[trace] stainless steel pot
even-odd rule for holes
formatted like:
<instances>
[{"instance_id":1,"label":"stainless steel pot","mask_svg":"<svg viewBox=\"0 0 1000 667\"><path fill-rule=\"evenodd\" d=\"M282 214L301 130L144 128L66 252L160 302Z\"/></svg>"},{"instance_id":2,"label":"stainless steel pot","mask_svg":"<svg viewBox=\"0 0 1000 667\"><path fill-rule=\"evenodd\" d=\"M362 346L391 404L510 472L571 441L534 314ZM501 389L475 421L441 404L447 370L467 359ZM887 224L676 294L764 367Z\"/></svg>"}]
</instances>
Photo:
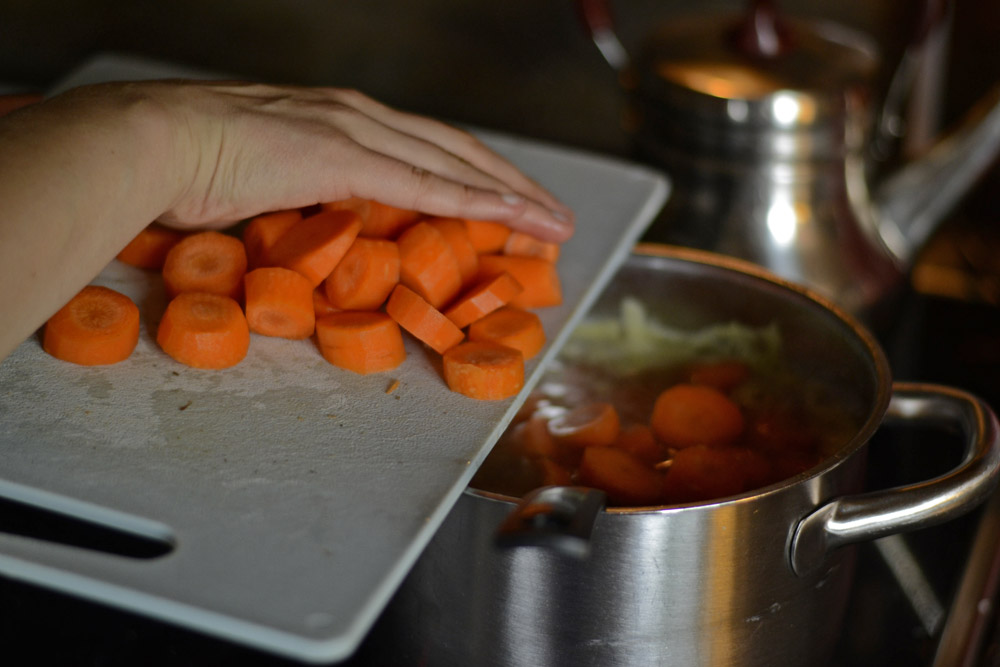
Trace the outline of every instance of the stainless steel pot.
<instances>
[{"instance_id":1,"label":"stainless steel pot","mask_svg":"<svg viewBox=\"0 0 1000 667\"><path fill-rule=\"evenodd\" d=\"M589 554L577 559L561 549L531 547L499 548L495 531L518 507L518 499L467 489L389 606L378 631L395 664L532 666L709 665L763 666L821 664L830 656L852 579L855 543L946 521L975 507L996 487L1000 457L997 420L990 408L974 397L952 388L892 382L883 352L867 331L820 297L741 262L699 252L655 246L638 249L615 278L592 312L614 312L623 296L639 297L666 324L694 330L713 323L735 321L757 326L778 323L789 360L802 373L828 384L857 420L856 434L818 467L765 489L708 503L635 509L600 510L589 538ZM959 466L937 478L908 486L861 494L868 441L884 422L944 422L963 432L966 452Z\"/></svg>"}]
</instances>

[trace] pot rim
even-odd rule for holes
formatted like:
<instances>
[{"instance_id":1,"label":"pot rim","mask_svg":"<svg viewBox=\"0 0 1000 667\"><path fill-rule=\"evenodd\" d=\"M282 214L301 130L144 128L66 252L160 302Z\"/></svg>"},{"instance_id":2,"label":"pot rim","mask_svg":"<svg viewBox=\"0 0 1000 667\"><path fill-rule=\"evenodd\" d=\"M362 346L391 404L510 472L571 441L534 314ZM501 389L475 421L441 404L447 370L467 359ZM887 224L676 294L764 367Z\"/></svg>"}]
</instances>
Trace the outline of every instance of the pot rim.
<instances>
[{"instance_id":1,"label":"pot rim","mask_svg":"<svg viewBox=\"0 0 1000 667\"><path fill-rule=\"evenodd\" d=\"M622 507L607 507L602 512L610 514L672 513L679 511L749 502L762 497L776 494L834 469L851 457L868 442L881 424L892 395L892 379L889 364L883 349L874 336L859 320L831 300L807 287L783 278L753 263L713 252L657 243L640 242L633 248L632 255L675 259L696 264L702 264L747 276L785 291L792 298L803 302L803 307L825 310L862 346L871 361L876 380L876 390L872 406L866 418L853 437L835 452L813 467L794 476L767 486L745 492L708 501L650 506ZM521 499L513 496L466 487L464 493L484 499L516 505Z\"/></svg>"}]
</instances>

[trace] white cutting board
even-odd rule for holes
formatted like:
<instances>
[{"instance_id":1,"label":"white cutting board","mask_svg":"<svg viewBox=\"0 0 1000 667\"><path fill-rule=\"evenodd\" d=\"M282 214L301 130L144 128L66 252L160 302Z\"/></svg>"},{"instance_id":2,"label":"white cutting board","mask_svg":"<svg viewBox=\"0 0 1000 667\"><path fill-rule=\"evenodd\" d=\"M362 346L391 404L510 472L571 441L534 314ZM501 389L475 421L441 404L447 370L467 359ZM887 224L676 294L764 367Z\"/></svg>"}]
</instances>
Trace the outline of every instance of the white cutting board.
<instances>
[{"instance_id":1,"label":"white cutting board","mask_svg":"<svg viewBox=\"0 0 1000 667\"><path fill-rule=\"evenodd\" d=\"M668 197L665 177L634 164L490 133L480 133L488 143L575 208L579 231L565 246L559 264L565 303L539 312L550 340L544 352L527 366L528 384L517 398L500 402L473 401L447 390L433 355L409 340L407 361L397 371L363 378L328 365L309 342L254 337L247 360L227 371L197 371L174 362L159 350L152 338L165 299L157 276L114 262L97 281L131 295L143 309L143 329L138 347L128 362L110 367L80 367L48 357L33 336L0 365L0 495L173 544L169 554L153 559L136 559L0 533L0 574L95 600L296 659L335 662L354 651L555 352ZM120 78L156 78L179 73L167 66L111 57L90 62L60 86ZM385 391L394 379L399 389Z\"/></svg>"}]
</instances>

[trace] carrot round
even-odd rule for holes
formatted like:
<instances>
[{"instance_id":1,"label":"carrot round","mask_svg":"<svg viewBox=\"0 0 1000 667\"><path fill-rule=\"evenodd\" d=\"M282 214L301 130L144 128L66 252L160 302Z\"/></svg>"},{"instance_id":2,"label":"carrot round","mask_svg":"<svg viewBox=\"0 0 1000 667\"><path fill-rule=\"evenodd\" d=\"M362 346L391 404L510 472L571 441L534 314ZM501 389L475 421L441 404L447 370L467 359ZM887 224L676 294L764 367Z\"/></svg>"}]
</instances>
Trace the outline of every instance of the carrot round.
<instances>
[{"instance_id":1,"label":"carrot round","mask_svg":"<svg viewBox=\"0 0 1000 667\"><path fill-rule=\"evenodd\" d=\"M494 343L484 342L463 342L449 349L443 354L443 372L446 383L451 390L474 399L485 400L498 400L510 397L518 393L524 385L524 368L523 357L518 350Z\"/></svg>"},{"instance_id":2,"label":"carrot round","mask_svg":"<svg viewBox=\"0 0 1000 667\"><path fill-rule=\"evenodd\" d=\"M235 365L246 357L250 341L249 330L244 313L236 301L228 297L208 293L184 292L169 302L157 331L157 342L164 351L175 360L192 367L204 369L224 369Z\"/></svg>"},{"instance_id":3,"label":"carrot round","mask_svg":"<svg viewBox=\"0 0 1000 667\"><path fill-rule=\"evenodd\" d=\"M322 286L313 290L313 304L314 312L317 318L336 312L340 312L340 309L331 304Z\"/></svg>"},{"instance_id":4,"label":"carrot round","mask_svg":"<svg viewBox=\"0 0 1000 667\"><path fill-rule=\"evenodd\" d=\"M528 458L546 458L555 459L559 454L559 447L548 430L547 419L540 416L533 416L512 426L510 430L511 436L516 444L517 451Z\"/></svg>"},{"instance_id":5,"label":"carrot round","mask_svg":"<svg viewBox=\"0 0 1000 667\"><path fill-rule=\"evenodd\" d=\"M509 273L523 286L523 291L511 301L511 305L523 308L538 308L558 305L562 303L562 292L560 280L554 263L534 257L523 257L503 255L481 255L479 262L479 280L491 279L505 272Z\"/></svg>"},{"instance_id":6,"label":"carrot round","mask_svg":"<svg viewBox=\"0 0 1000 667\"><path fill-rule=\"evenodd\" d=\"M117 259L125 263L139 268L153 270L161 270L164 264L166 256L170 249L185 237L185 233L154 223L141 230L117 255Z\"/></svg>"},{"instance_id":7,"label":"carrot round","mask_svg":"<svg viewBox=\"0 0 1000 667\"><path fill-rule=\"evenodd\" d=\"M689 383L694 384L709 386L724 392L730 392L747 379L751 373L747 364L738 360L725 360L721 361L699 363L692 366L688 373Z\"/></svg>"},{"instance_id":8,"label":"carrot round","mask_svg":"<svg viewBox=\"0 0 1000 667\"><path fill-rule=\"evenodd\" d=\"M244 228L242 236L248 259L248 267L252 269L269 265L269 254L271 249L280 237L303 218L299 209L291 209L259 215L250 220Z\"/></svg>"},{"instance_id":9,"label":"carrot round","mask_svg":"<svg viewBox=\"0 0 1000 667\"><path fill-rule=\"evenodd\" d=\"M674 503L712 500L740 493L748 487L749 457L753 455L747 450L729 447L717 448L700 445L678 450L672 459L664 480L665 501Z\"/></svg>"},{"instance_id":10,"label":"carrot round","mask_svg":"<svg viewBox=\"0 0 1000 667\"><path fill-rule=\"evenodd\" d=\"M384 313L377 311L342 311L319 318L316 322L317 341L322 355L330 364L360 374L378 373L396 368L405 360L406 355L401 332L398 324Z\"/></svg>"},{"instance_id":11,"label":"carrot round","mask_svg":"<svg viewBox=\"0 0 1000 667\"><path fill-rule=\"evenodd\" d=\"M620 421L616 408L608 402L595 402L582 405L549 420L548 425L549 432L557 443L578 447L601 447L611 445L619 435Z\"/></svg>"},{"instance_id":12,"label":"carrot round","mask_svg":"<svg viewBox=\"0 0 1000 667\"><path fill-rule=\"evenodd\" d=\"M357 198L350 198L343 200L325 203L321 206L325 210L351 210L358 214L363 226L358 235L367 238L393 239L404 229L417 221L421 215L417 212L396 207L372 200Z\"/></svg>"},{"instance_id":13,"label":"carrot round","mask_svg":"<svg viewBox=\"0 0 1000 667\"><path fill-rule=\"evenodd\" d=\"M163 265L162 274L167 294L171 298L184 292L198 292L222 295L238 300L242 297L244 276L247 268L247 259L243 243L240 239L215 231L204 231L187 236L174 245L167 254Z\"/></svg>"},{"instance_id":14,"label":"carrot round","mask_svg":"<svg viewBox=\"0 0 1000 667\"><path fill-rule=\"evenodd\" d=\"M247 273L245 277L245 312L250 331L262 335L292 339L305 339L313 334L315 323L315 312L313 298L314 288L304 276L284 267L261 267Z\"/></svg>"},{"instance_id":15,"label":"carrot round","mask_svg":"<svg viewBox=\"0 0 1000 667\"><path fill-rule=\"evenodd\" d=\"M462 287L462 278L457 259L449 244L438 230L427 222L418 222L401 233L397 240L400 257L400 282L416 292L435 308L440 309L457 295Z\"/></svg>"},{"instance_id":16,"label":"carrot round","mask_svg":"<svg viewBox=\"0 0 1000 667\"><path fill-rule=\"evenodd\" d=\"M465 334L442 313L436 309L418 294L404 285L400 284L395 287L386 304L386 313L404 329L440 354L461 342Z\"/></svg>"},{"instance_id":17,"label":"carrot round","mask_svg":"<svg viewBox=\"0 0 1000 667\"><path fill-rule=\"evenodd\" d=\"M106 287L90 285L84 288L49 319L45 326L43 336L43 349L55 358L82 365L102 365L118 363L130 356L138 341L140 322L138 307L127 296Z\"/></svg>"},{"instance_id":18,"label":"carrot round","mask_svg":"<svg viewBox=\"0 0 1000 667\"><path fill-rule=\"evenodd\" d=\"M508 237L512 232L511 228L499 222L464 219L464 223L471 242L479 255L497 253L502 251Z\"/></svg>"},{"instance_id":19,"label":"carrot round","mask_svg":"<svg viewBox=\"0 0 1000 667\"><path fill-rule=\"evenodd\" d=\"M668 446L679 449L699 445L717 446L730 444L740 436L744 429L744 419L739 406L724 394L716 389L706 386L687 384L678 384L662 392L655 401L650 422L655 435Z\"/></svg>"},{"instance_id":20,"label":"carrot round","mask_svg":"<svg viewBox=\"0 0 1000 667\"><path fill-rule=\"evenodd\" d=\"M450 319L460 328L464 328L507 304L523 291L521 285L508 273L503 273L498 276L475 287L460 296L444 313Z\"/></svg>"},{"instance_id":21,"label":"carrot round","mask_svg":"<svg viewBox=\"0 0 1000 667\"><path fill-rule=\"evenodd\" d=\"M324 211L308 217L293 225L276 241L269 253L269 264L295 270L306 277L315 288L322 283L345 255L361 229L361 222L356 213L348 210Z\"/></svg>"},{"instance_id":22,"label":"carrot round","mask_svg":"<svg viewBox=\"0 0 1000 667\"><path fill-rule=\"evenodd\" d=\"M381 239L357 238L323 284L325 293L333 307L347 310L373 310L379 308L385 301L399 280L400 270L400 260L398 247L395 242Z\"/></svg>"},{"instance_id":23,"label":"carrot round","mask_svg":"<svg viewBox=\"0 0 1000 667\"><path fill-rule=\"evenodd\" d=\"M559 259L561 247L558 243L543 241L529 234L514 230L508 236L503 248L503 254L516 256L535 257L554 263Z\"/></svg>"},{"instance_id":24,"label":"carrot round","mask_svg":"<svg viewBox=\"0 0 1000 667\"><path fill-rule=\"evenodd\" d=\"M651 464L663 461L668 457L665 449L656 439L650 427L645 424L630 424L621 428L618 435L611 445L630 453L638 458Z\"/></svg>"},{"instance_id":25,"label":"carrot round","mask_svg":"<svg viewBox=\"0 0 1000 667\"><path fill-rule=\"evenodd\" d=\"M627 452L613 447L589 447L584 450L578 469L578 476L581 484L603 490L608 495L609 503L618 506L645 506L659 504L662 498L663 479L661 474L649 465Z\"/></svg>"},{"instance_id":26,"label":"carrot round","mask_svg":"<svg viewBox=\"0 0 1000 667\"><path fill-rule=\"evenodd\" d=\"M475 280L478 269L478 254L469 237L465 224L461 219L451 218L431 218L426 221L439 231L451 248L457 260L463 285L468 285Z\"/></svg>"},{"instance_id":27,"label":"carrot round","mask_svg":"<svg viewBox=\"0 0 1000 667\"><path fill-rule=\"evenodd\" d=\"M541 320L537 314L523 309L507 306L492 312L470 324L467 335L470 340L491 341L519 349L527 360L532 359L542 348L547 340Z\"/></svg>"}]
</instances>

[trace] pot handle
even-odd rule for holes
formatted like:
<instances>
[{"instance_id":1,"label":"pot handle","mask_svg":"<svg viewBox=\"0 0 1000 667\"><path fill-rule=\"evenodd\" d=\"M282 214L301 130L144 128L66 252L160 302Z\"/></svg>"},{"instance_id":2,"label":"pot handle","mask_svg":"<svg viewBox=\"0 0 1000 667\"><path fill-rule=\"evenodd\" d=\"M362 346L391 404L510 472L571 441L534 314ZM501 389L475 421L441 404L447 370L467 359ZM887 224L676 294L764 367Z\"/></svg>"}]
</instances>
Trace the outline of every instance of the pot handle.
<instances>
[{"instance_id":1,"label":"pot handle","mask_svg":"<svg viewBox=\"0 0 1000 667\"><path fill-rule=\"evenodd\" d=\"M589 554L590 536L597 517L606 505L606 495L603 491L586 487L549 486L536 489L526 494L500 525L495 536L495 542L498 547L541 546L572 557L583 558Z\"/></svg>"},{"instance_id":2,"label":"pot handle","mask_svg":"<svg viewBox=\"0 0 1000 667\"><path fill-rule=\"evenodd\" d=\"M593 42L609 65L617 71L622 72L629 63L629 57L626 49L616 34L610 8L607 0L576 0L576 7L581 19L588 31Z\"/></svg>"},{"instance_id":3,"label":"pot handle","mask_svg":"<svg viewBox=\"0 0 1000 667\"><path fill-rule=\"evenodd\" d=\"M899 382L893 384L893 394L885 416L888 421L953 423L961 429L965 438L965 453L960 465L941 476L915 484L835 499L816 510L799 522L792 537L790 547L790 566L800 577L816 570L830 551L845 545L946 522L970 511L987 498L997 485L1000 466L1000 426L994 413L985 402L961 390L937 385Z\"/></svg>"}]
</instances>

